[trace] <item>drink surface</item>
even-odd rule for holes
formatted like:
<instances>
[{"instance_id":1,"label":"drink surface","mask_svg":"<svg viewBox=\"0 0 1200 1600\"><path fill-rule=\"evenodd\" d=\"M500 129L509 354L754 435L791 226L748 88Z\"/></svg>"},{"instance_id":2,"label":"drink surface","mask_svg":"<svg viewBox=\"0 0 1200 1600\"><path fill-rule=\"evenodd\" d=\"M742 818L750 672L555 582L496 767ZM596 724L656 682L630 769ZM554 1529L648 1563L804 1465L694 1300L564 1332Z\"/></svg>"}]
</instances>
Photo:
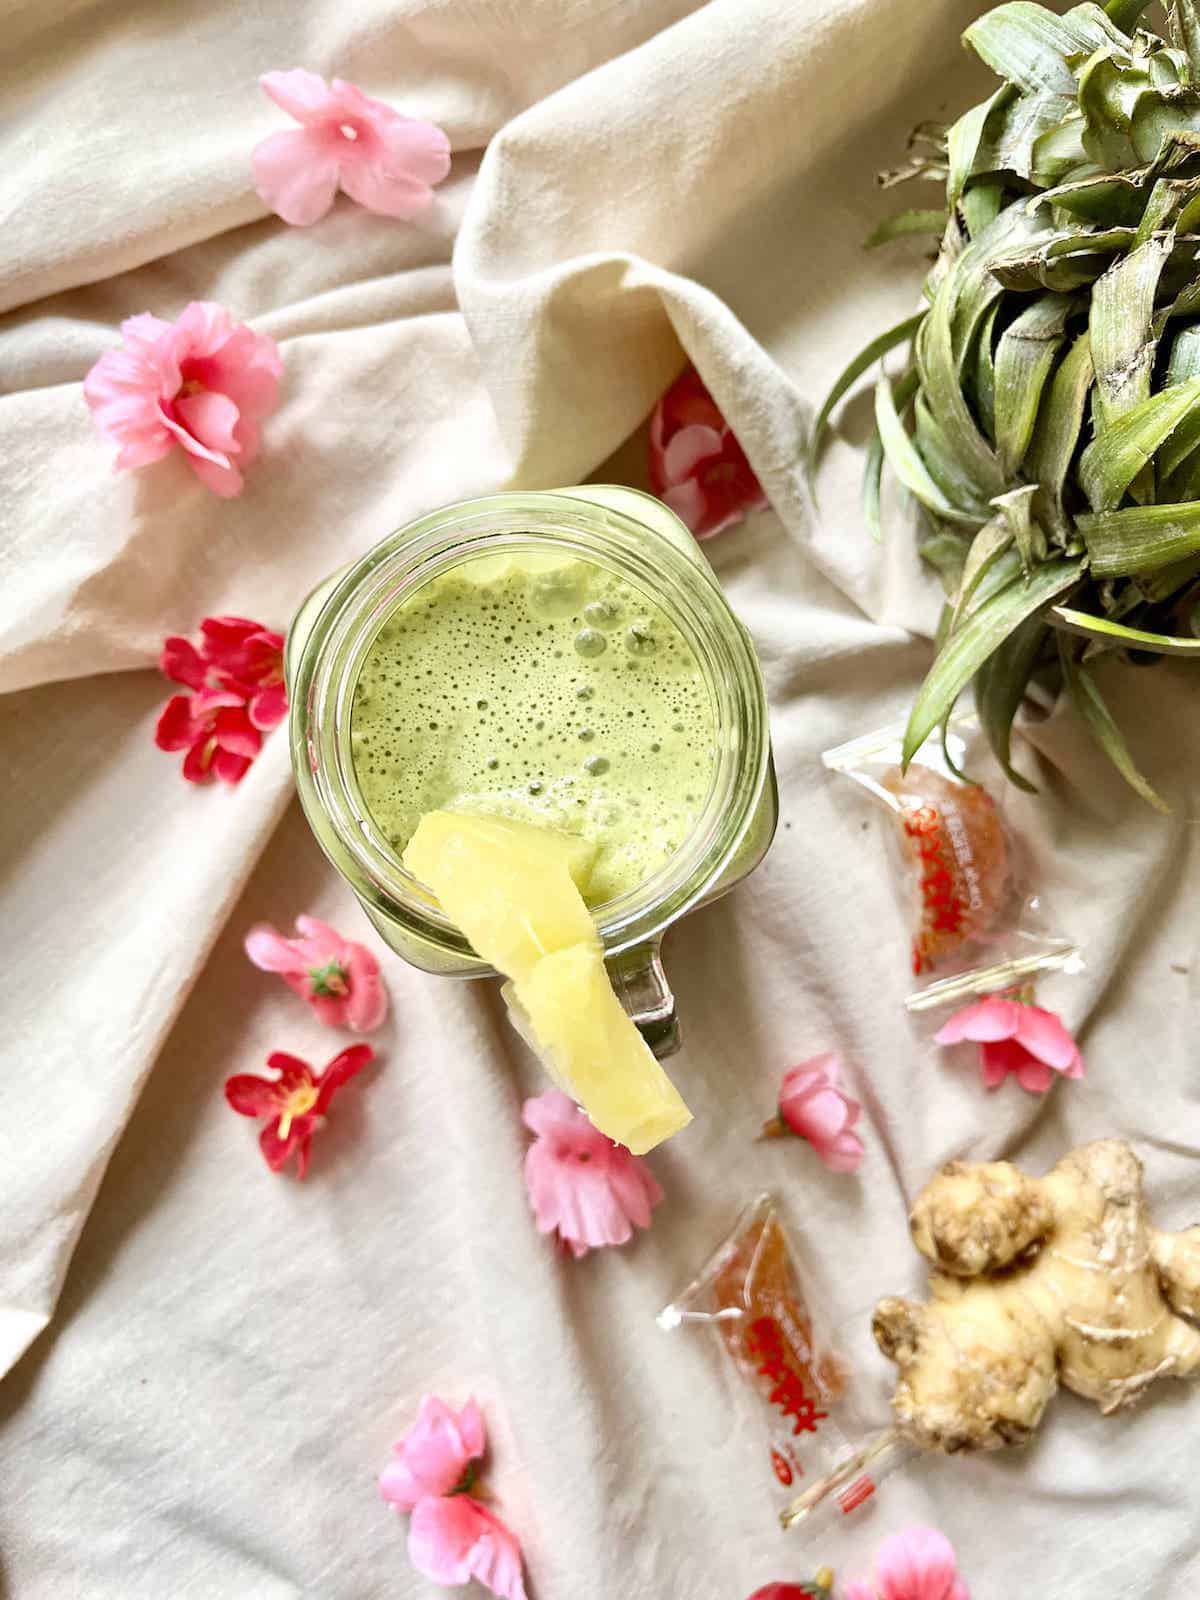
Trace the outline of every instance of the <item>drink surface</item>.
<instances>
[{"instance_id":1,"label":"drink surface","mask_svg":"<svg viewBox=\"0 0 1200 1600\"><path fill-rule=\"evenodd\" d=\"M426 812L448 808L501 815L582 836L600 847L586 897L597 905L636 888L663 865L693 829L707 798L715 767L715 721L704 673L684 635L645 593L598 564L555 554L523 552L467 560L423 586L394 611L372 644L355 689L351 735L355 775L376 825L399 854Z\"/></svg>"}]
</instances>

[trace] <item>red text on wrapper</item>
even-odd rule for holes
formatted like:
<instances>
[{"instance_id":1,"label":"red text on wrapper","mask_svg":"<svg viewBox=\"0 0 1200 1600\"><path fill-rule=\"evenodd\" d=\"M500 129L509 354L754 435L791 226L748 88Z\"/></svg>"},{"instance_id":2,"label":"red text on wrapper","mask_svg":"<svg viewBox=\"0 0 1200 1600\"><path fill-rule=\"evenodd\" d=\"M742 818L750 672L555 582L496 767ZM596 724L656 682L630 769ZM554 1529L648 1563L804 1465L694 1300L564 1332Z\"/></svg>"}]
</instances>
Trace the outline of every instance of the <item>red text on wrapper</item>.
<instances>
[{"instance_id":1,"label":"red text on wrapper","mask_svg":"<svg viewBox=\"0 0 1200 1600\"><path fill-rule=\"evenodd\" d=\"M751 1323L746 1332L747 1350L756 1362L758 1373L770 1381L773 1386L767 1399L793 1421L793 1433L816 1432L818 1422L826 1418L829 1413L817 1409L815 1401L806 1391L802 1375L791 1362L785 1342L775 1319L769 1316L761 1316Z\"/></svg>"},{"instance_id":2,"label":"red text on wrapper","mask_svg":"<svg viewBox=\"0 0 1200 1600\"><path fill-rule=\"evenodd\" d=\"M920 865L920 890L922 902L922 929L913 940L913 973L919 976L926 964L926 931L960 934L963 930L967 908L956 889L955 880L946 863L942 818L937 807L927 803L905 813L903 820L904 831L915 843Z\"/></svg>"}]
</instances>

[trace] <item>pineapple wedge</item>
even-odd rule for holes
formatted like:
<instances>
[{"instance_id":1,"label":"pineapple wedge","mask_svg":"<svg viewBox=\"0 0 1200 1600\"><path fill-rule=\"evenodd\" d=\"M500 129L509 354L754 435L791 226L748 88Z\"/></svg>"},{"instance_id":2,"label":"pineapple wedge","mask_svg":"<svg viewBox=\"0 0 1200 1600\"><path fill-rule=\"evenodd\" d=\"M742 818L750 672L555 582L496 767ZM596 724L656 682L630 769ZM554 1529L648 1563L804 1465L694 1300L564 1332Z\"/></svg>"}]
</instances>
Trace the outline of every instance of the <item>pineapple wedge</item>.
<instances>
[{"instance_id":1,"label":"pineapple wedge","mask_svg":"<svg viewBox=\"0 0 1200 1600\"><path fill-rule=\"evenodd\" d=\"M539 961L528 978L506 985L505 992L519 1030L538 1051L555 1081L580 1103L597 1129L636 1154L643 1154L690 1123L692 1114L615 996L599 949L589 942L558 951Z\"/></svg>"},{"instance_id":2,"label":"pineapple wedge","mask_svg":"<svg viewBox=\"0 0 1200 1600\"><path fill-rule=\"evenodd\" d=\"M429 888L481 957L512 980L504 989L517 1028L542 1058L554 1080L580 1103L599 1130L639 1155L688 1124L691 1115L613 992L596 929L582 895L596 855L595 847L573 837L504 818L440 811L424 816L403 854L405 866Z\"/></svg>"},{"instance_id":3,"label":"pineapple wedge","mask_svg":"<svg viewBox=\"0 0 1200 1600\"><path fill-rule=\"evenodd\" d=\"M424 815L403 854L404 866L435 894L447 916L456 924L482 959L513 979L524 979L545 954L588 940L600 949L594 924L581 895L598 850L582 839L500 817L438 811Z\"/></svg>"}]
</instances>

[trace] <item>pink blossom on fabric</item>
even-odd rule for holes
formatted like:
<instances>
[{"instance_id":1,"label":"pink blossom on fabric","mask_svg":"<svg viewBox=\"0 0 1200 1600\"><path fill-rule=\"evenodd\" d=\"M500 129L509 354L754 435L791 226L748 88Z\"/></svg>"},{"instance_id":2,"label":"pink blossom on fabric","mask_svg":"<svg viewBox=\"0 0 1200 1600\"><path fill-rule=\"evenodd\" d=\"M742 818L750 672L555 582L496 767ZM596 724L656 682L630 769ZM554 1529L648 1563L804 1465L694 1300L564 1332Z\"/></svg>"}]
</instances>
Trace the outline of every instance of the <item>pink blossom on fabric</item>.
<instances>
[{"instance_id":1,"label":"pink blossom on fabric","mask_svg":"<svg viewBox=\"0 0 1200 1600\"><path fill-rule=\"evenodd\" d=\"M84 380L83 393L98 428L119 446L114 470L143 467L181 446L191 469L219 497L233 497L243 490L242 469L259 451L259 422L275 408L282 365L274 340L232 320L228 310L212 302L191 302L174 324L146 313L121 323L122 345L101 355Z\"/></svg>"},{"instance_id":2,"label":"pink blossom on fabric","mask_svg":"<svg viewBox=\"0 0 1200 1600\"><path fill-rule=\"evenodd\" d=\"M552 1089L524 1102L522 1120L536 1136L525 1157L524 1170L526 1187L539 1232L552 1233L580 1259L590 1249L627 1243L636 1227L649 1228L652 1209L664 1196L646 1163L599 1132L564 1092Z\"/></svg>"},{"instance_id":3,"label":"pink blossom on fabric","mask_svg":"<svg viewBox=\"0 0 1200 1600\"><path fill-rule=\"evenodd\" d=\"M199 647L180 635L165 639L158 664L164 675L194 692L170 698L156 722L156 745L166 751L186 750L182 771L186 780L202 784L214 776L231 785L239 782L262 747L261 734L273 728L287 712L287 700L283 677L283 637L257 622L234 616L204 618Z\"/></svg>"},{"instance_id":4,"label":"pink blossom on fabric","mask_svg":"<svg viewBox=\"0 0 1200 1600\"><path fill-rule=\"evenodd\" d=\"M845 1093L841 1086L841 1063L836 1053L826 1052L794 1067L785 1074L779 1095L779 1116L791 1131L810 1142L823 1163L832 1171L851 1174L859 1169L864 1153L862 1142L851 1130L861 1115L861 1105Z\"/></svg>"},{"instance_id":5,"label":"pink blossom on fabric","mask_svg":"<svg viewBox=\"0 0 1200 1600\"><path fill-rule=\"evenodd\" d=\"M425 1495L444 1496L469 1487L474 1477L474 1468L486 1450L486 1434L482 1414L473 1398L458 1413L436 1396L423 1397L415 1424L393 1448L394 1458L380 1475L379 1484L382 1497L401 1511L410 1512Z\"/></svg>"},{"instance_id":6,"label":"pink blossom on fabric","mask_svg":"<svg viewBox=\"0 0 1200 1600\"><path fill-rule=\"evenodd\" d=\"M649 474L652 491L676 513L697 539L706 539L741 521L747 512L767 505L767 498L737 440L694 368L689 367L660 399L650 421Z\"/></svg>"},{"instance_id":7,"label":"pink blossom on fabric","mask_svg":"<svg viewBox=\"0 0 1200 1600\"><path fill-rule=\"evenodd\" d=\"M436 1396L427 1396L422 1400L416 1423L394 1447L394 1458L379 1477L380 1494L399 1511L411 1512L407 1551L414 1567L433 1582L454 1587L476 1580L506 1600L526 1600L519 1541L507 1526L470 1494L486 1445L486 1433L482 1415L475 1401L470 1399L458 1413Z\"/></svg>"},{"instance_id":8,"label":"pink blossom on fabric","mask_svg":"<svg viewBox=\"0 0 1200 1600\"><path fill-rule=\"evenodd\" d=\"M463 1585L474 1579L505 1600L527 1600L523 1577L521 1550L515 1534L496 1516L468 1494L445 1497L425 1497L413 1508L408 1535L408 1555L414 1567L433 1582L449 1586Z\"/></svg>"},{"instance_id":9,"label":"pink blossom on fabric","mask_svg":"<svg viewBox=\"0 0 1200 1600\"><path fill-rule=\"evenodd\" d=\"M1011 1072L1030 1093L1043 1093L1050 1087L1055 1073L1074 1080L1084 1076L1084 1063L1076 1042L1056 1013L994 993L957 1011L935 1036L937 1044L950 1045L967 1040L979 1043L984 1081L988 1088L996 1088Z\"/></svg>"},{"instance_id":10,"label":"pink blossom on fabric","mask_svg":"<svg viewBox=\"0 0 1200 1600\"><path fill-rule=\"evenodd\" d=\"M853 1582L847 1586L845 1600L971 1600L966 1585L958 1575L955 1553L949 1541L937 1529L917 1526L885 1539L876 1555L873 1583Z\"/></svg>"},{"instance_id":11,"label":"pink blossom on fabric","mask_svg":"<svg viewBox=\"0 0 1200 1600\"><path fill-rule=\"evenodd\" d=\"M295 993L308 1002L321 1023L359 1033L371 1032L383 1022L388 1010L388 998L376 957L364 945L347 939L317 918L302 914L296 918L297 937L288 939L267 923L257 924L247 934L243 945L250 960L263 971L277 973Z\"/></svg>"},{"instance_id":12,"label":"pink blossom on fabric","mask_svg":"<svg viewBox=\"0 0 1200 1600\"><path fill-rule=\"evenodd\" d=\"M308 226L327 214L339 188L369 211L406 221L424 213L433 201L433 187L448 175L451 163L450 143L444 132L433 123L404 116L386 103L369 97L352 84L336 78L329 83L315 73L298 69L269 72L258 80L265 93L301 126L263 139L252 154L256 188L263 201L288 224Z\"/></svg>"}]
</instances>

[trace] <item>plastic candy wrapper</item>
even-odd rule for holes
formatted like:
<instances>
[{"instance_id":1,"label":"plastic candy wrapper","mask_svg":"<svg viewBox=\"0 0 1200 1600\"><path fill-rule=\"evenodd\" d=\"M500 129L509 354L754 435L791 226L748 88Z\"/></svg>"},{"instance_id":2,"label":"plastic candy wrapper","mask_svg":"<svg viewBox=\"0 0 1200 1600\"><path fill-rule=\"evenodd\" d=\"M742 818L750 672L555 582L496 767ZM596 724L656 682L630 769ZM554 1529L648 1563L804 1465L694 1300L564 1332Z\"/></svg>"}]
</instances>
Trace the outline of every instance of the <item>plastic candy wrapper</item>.
<instances>
[{"instance_id":1,"label":"plastic candy wrapper","mask_svg":"<svg viewBox=\"0 0 1200 1600\"><path fill-rule=\"evenodd\" d=\"M861 1378L814 1323L776 1206L769 1195L761 1195L743 1210L736 1223L686 1289L658 1315L660 1327L704 1326L734 1370L760 1424L765 1483L773 1484L781 1522L789 1528L818 1509L847 1517L872 1500L883 1472L906 1452L891 1429L871 1430L859 1421L866 1396L855 1393Z\"/></svg>"},{"instance_id":2,"label":"plastic candy wrapper","mask_svg":"<svg viewBox=\"0 0 1200 1600\"><path fill-rule=\"evenodd\" d=\"M926 1010L986 992L1012 989L1040 972L1079 966L1077 946L1047 927L1025 852L987 788L962 774L987 760L976 717L966 714L929 738L904 770L902 763L903 727L896 725L824 753L825 768L851 778L878 799L890 818L898 880L911 922L911 962L917 986L905 1002L910 1011Z\"/></svg>"}]
</instances>

